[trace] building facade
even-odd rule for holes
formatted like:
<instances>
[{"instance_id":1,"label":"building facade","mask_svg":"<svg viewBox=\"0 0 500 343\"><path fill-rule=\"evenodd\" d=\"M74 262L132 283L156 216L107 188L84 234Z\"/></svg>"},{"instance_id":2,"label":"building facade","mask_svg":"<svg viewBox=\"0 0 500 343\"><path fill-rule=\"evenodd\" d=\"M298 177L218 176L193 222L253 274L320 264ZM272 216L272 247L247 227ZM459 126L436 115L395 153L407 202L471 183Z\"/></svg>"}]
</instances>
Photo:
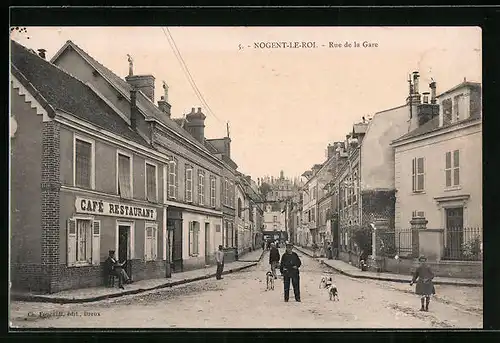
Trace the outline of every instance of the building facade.
<instances>
[{"instance_id":1,"label":"building facade","mask_svg":"<svg viewBox=\"0 0 500 343\"><path fill-rule=\"evenodd\" d=\"M14 288L48 292L55 292L66 289L101 285L103 281L101 265L106 258L109 250L114 250L121 261L128 261L127 270L133 279L166 277L167 271L163 205L165 181L162 170L169 162L168 157L151 148L147 141L124 121L116 111L80 80L64 72L15 42L11 42L11 116L15 122L16 130L11 138L11 281Z\"/></svg>"},{"instance_id":2,"label":"building facade","mask_svg":"<svg viewBox=\"0 0 500 343\"><path fill-rule=\"evenodd\" d=\"M444 257L450 258L448 249L452 244L459 247L478 236L482 243L482 178L477 176L482 175L482 129L481 84L463 81L464 82L436 97L431 96L430 104L425 95L423 103L419 105L416 113L419 125L412 131L395 140L392 144L395 150L395 171L397 191L395 221L396 231L411 227L409 222L415 218L425 219L428 229L443 230ZM472 234L468 234L467 228L480 228ZM405 250L411 253L411 248ZM433 84L431 90L436 88ZM395 242L399 245L404 243Z\"/></svg>"}]
</instances>

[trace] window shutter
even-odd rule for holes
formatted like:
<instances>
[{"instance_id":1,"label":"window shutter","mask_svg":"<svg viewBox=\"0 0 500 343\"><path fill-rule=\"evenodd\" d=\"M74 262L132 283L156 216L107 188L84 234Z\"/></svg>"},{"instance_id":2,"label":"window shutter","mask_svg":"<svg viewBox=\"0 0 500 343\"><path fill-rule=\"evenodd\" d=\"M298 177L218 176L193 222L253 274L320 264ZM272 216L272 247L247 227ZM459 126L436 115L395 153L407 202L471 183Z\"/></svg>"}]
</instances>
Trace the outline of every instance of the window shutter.
<instances>
[{"instance_id":1,"label":"window shutter","mask_svg":"<svg viewBox=\"0 0 500 343\"><path fill-rule=\"evenodd\" d=\"M67 222L67 264L68 266L72 266L75 264L76 260L76 248L77 250L76 241L76 220L70 218Z\"/></svg>"},{"instance_id":2,"label":"window shutter","mask_svg":"<svg viewBox=\"0 0 500 343\"><path fill-rule=\"evenodd\" d=\"M189 255L191 256L193 253L193 236L192 238L193 232L193 222L189 222L189 233L188 237L189 243Z\"/></svg>"},{"instance_id":3,"label":"window shutter","mask_svg":"<svg viewBox=\"0 0 500 343\"><path fill-rule=\"evenodd\" d=\"M153 260L156 260L157 256L158 246L158 228L154 228L153 231Z\"/></svg>"},{"instance_id":4,"label":"window shutter","mask_svg":"<svg viewBox=\"0 0 500 343\"><path fill-rule=\"evenodd\" d=\"M151 260L152 256L151 255L151 243L152 237L151 239L152 233L152 228L148 226L146 226L145 231L145 246L144 257L145 261L147 261Z\"/></svg>"},{"instance_id":5,"label":"window shutter","mask_svg":"<svg viewBox=\"0 0 500 343\"><path fill-rule=\"evenodd\" d=\"M92 264L95 265L100 265L100 221L93 221L92 234Z\"/></svg>"},{"instance_id":6,"label":"window shutter","mask_svg":"<svg viewBox=\"0 0 500 343\"><path fill-rule=\"evenodd\" d=\"M176 160L174 164L175 182L175 190L174 195L175 193L175 198L178 199L178 184L179 180L178 175L178 169L177 162Z\"/></svg>"}]
</instances>

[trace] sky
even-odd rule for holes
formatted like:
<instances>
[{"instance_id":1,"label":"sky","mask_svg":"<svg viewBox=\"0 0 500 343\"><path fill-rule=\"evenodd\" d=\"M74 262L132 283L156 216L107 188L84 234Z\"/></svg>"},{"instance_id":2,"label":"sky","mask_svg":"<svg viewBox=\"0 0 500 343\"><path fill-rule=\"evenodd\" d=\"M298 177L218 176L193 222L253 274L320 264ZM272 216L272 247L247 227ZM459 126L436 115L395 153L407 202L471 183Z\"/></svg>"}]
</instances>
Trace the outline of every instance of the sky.
<instances>
[{"instance_id":1,"label":"sky","mask_svg":"<svg viewBox=\"0 0 500 343\"><path fill-rule=\"evenodd\" d=\"M266 175L278 176L281 170L289 177L299 176L314 164L325 162L327 144L343 140L356 122L377 112L404 104L408 93L408 73L420 71L420 92L427 91L431 77L436 81L438 94L462 82L465 77L468 81L481 82L481 29L476 27L165 27L52 27L27 27L27 33L12 32L12 38L28 48L47 50L48 60L70 39L122 78L128 74L127 53L134 59L134 74L152 74L156 77L155 94L156 101L163 95L162 80L169 84L169 102L172 106L172 117L181 117L193 107L201 107L206 115L205 135L208 139L226 136L226 123L229 122L232 159L239 165L239 171L256 179ZM196 94L170 43L169 31L209 110ZM316 48L259 48L254 45L268 42L314 43ZM363 42L372 43L370 47L363 47ZM337 44L342 47L330 47L330 43Z\"/></svg>"}]
</instances>

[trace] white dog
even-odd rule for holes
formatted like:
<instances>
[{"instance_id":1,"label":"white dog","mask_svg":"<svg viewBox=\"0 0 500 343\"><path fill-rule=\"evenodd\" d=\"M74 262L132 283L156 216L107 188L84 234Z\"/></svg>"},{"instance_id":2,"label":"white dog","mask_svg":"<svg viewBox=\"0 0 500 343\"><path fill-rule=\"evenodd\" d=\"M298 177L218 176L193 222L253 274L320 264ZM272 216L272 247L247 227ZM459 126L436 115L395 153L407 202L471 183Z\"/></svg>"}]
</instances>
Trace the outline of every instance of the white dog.
<instances>
[{"instance_id":1,"label":"white dog","mask_svg":"<svg viewBox=\"0 0 500 343\"><path fill-rule=\"evenodd\" d=\"M335 301L335 300L339 301L338 292L337 286L333 283L333 280L331 276L323 275L320 282L319 288L326 288L329 295L329 299Z\"/></svg>"},{"instance_id":2,"label":"white dog","mask_svg":"<svg viewBox=\"0 0 500 343\"><path fill-rule=\"evenodd\" d=\"M267 283L266 290L274 290L274 276L271 271L268 271L266 274L266 279Z\"/></svg>"}]
</instances>

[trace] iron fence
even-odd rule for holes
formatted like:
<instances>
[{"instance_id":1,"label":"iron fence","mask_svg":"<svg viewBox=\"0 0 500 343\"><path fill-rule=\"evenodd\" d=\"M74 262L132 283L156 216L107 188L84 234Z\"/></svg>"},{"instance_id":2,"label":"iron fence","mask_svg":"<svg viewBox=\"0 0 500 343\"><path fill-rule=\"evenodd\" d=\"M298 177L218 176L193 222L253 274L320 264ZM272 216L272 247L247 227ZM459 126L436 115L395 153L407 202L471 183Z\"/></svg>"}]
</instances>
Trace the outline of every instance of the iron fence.
<instances>
[{"instance_id":1,"label":"iron fence","mask_svg":"<svg viewBox=\"0 0 500 343\"><path fill-rule=\"evenodd\" d=\"M400 229L396 230L383 230L377 231L377 254L384 257L404 256L408 256L412 254L412 233L411 229Z\"/></svg>"},{"instance_id":2,"label":"iron fence","mask_svg":"<svg viewBox=\"0 0 500 343\"><path fill-rule=\"evenodd\" d=\"M443 259L449 260L470 261L478 261L482 260L482 228L468 228L456 227L454 228L446 228L443 233L444 251Z\"/></svg>"}]
</instances>

